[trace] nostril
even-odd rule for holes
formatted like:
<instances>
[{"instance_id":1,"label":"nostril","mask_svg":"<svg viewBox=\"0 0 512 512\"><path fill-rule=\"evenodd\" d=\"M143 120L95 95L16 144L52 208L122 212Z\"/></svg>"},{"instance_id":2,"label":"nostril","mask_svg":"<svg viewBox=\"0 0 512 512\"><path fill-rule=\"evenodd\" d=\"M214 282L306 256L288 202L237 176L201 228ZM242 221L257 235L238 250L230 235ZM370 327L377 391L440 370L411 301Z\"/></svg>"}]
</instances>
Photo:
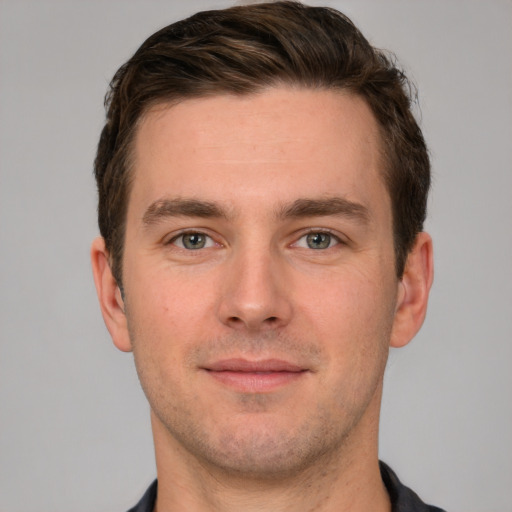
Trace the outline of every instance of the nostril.
<instances>
[{"instance_id":1,"label":"nostril","mask_svg":"<svg viewBox=\"0 0 512 512\"><path fill-rule=\"evenodd\" d=\"M280 322L279 317L273 316L265 318L261 321L256 322L237 316L232 316L228 318L227 323L233 328L238 329L243 328L247 328L251 330L256 329L276 328Z\"/></svg>"}]
</instances>

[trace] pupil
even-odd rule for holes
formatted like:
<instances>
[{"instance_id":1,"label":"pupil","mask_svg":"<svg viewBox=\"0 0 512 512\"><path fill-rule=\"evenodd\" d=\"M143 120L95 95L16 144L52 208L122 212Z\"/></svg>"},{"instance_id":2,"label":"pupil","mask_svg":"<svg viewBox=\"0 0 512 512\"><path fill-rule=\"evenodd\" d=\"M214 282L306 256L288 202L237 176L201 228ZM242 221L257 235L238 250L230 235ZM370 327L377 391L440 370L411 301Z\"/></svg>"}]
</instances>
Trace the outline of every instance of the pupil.
<instances>
[{"instance_id":1,"label":"pupil","mask_svg":"<svg viewBox=\"0 0 512 512\"><path fill-rule=\"evenodd\" d=\"M313 249L324 249L328 247L330 243L330 235L322 233L309 234L307 238L308 246Z\"/></svg>"},{"instance_id":2,"label":"pupil","mask_svg":"<svg viewBox=\"0 0 512 512\"><path fill-rule=\"evenodd\" d=\"M205 242L203 235L199 234L195 233L197 234L190 234L185 236L184 239L184 243L185 247L192 249L196 249L201 248L204 246Z\"/></svg>"}]
</instances>

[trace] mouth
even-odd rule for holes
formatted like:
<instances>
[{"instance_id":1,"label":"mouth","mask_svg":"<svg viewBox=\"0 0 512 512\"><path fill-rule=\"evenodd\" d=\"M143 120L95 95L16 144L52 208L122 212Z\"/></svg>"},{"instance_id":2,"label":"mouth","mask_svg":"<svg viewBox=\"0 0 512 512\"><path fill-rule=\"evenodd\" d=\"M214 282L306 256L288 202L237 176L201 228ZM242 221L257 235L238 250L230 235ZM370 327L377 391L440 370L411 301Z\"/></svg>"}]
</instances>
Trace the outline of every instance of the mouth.
<instances>
[{"instance_id":1,"label":"mouth","mask_svg":"<svg viewBox=\"0 0 512 512\"><path fill-rule=\"evenodd\" d=\"M270 392L287 385L291 384L304 377L310 370L287 361L275 359L269 359L261 361L251 361L239 358L237 359L226 359L217 361L202 368L205 372L217 382L234 390L239 392L250 393L261 393Z\"/></svg>"}]
</instances>

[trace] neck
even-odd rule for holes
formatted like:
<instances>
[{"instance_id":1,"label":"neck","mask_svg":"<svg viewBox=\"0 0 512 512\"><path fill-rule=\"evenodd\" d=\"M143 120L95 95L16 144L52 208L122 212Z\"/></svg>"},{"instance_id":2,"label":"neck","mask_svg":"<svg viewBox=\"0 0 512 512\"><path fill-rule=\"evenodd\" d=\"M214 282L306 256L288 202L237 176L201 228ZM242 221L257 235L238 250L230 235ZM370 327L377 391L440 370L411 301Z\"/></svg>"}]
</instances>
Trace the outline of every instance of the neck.
<instances>
[{"instance_id":1,"label":"neck","mask_svg":"<svg viewBox=\"0 0 512 512\"><path fill-rule=\"evenodd\" d=\"M241 510L252 512L267 510L278 512L294 512L298 510L321 512L347 511L354 512L390 512L391 508L388 494L381 479L377 451L378 425L378 409L376 414L362 419L358 427L352 431L339 450L326 454L293 476L286 475L280 478L266 478L230 473L210 466L185 450L167 431L160 421L152 414L152 420L159 485L156 512L166 512L174 510L186 510L190 512L233 512ZM372 442L367 442L370 434Z\"/></svg>"}]
</instances>

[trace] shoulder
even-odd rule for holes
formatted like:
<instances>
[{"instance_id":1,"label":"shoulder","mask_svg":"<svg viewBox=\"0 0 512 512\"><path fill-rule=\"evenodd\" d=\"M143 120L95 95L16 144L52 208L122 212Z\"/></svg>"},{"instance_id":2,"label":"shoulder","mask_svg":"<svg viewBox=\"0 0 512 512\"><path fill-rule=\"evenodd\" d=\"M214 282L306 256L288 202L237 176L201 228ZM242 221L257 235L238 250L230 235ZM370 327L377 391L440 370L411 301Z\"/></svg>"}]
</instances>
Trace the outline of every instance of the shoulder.
<instances>
[{"instance_id":1,"label":"shoulder","mask_svg":"<svg viewBox=\"0 0 512 512\"><path fill-rule=\"evenodd\" d=\"M157 480L154 481L147 490L137 505L136 505L127 512L153 512L156 500L157 490Z\"/></svg>"},{"instance_id":2,"label":"shoulder","mask_svg":"<svg viewBox=\"0 0 512 512\"><path fill-rule=\"evenodd\" d=\"M392 505L392 512L446 512L443 510L434 506L425 504L414 491L402 484L395 473L384 463L380 461L380 469L382 478L390 497Z\"/></svg>"}]
</instances>

